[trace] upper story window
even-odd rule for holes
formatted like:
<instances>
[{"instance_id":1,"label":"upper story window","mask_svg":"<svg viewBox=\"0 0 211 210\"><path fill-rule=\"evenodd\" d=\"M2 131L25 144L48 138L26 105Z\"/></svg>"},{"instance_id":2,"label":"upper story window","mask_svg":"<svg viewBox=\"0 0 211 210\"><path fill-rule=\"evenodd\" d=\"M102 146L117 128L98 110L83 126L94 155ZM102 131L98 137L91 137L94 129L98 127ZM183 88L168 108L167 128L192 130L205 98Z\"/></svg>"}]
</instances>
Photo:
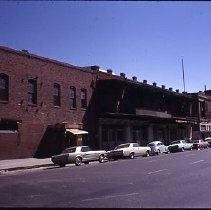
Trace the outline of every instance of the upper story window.
<instances>
[{"instance_id":1,"label":"upper story window","mask_svg":"<svg viewBox=\"0 0 211 210\"><path fill-rule=\"evenodd\" d=\"M0 74L0 101L8 101L9 99L9 77L5 74L1 73L3 74Z\"/></svg>"},{"instance_id":2,"label":"upper story window","mask_svg":"<svg viewBox=\"0 0 211 210\"><path fill-rule=\"evenodd\" d=\"M70 109L75 109L76 107L76 88L72 86L71 86L69 90L69 95L70 105Z\"/></svg>"},{"instance_id":3,"label":"upper story window","mask_svg":"<svg viewBox=\"0 0 211 210\"><path fill-rule=\"evenodd\" d=\"M87 108L87 90L85 89L81 89L81 108L85 108L83 109Z\"/></svg>"},{"instance_id":4,"label":"upper story window","mask_svg":"<svg viewBox=\"0 0 211 210\"><path fill-rule=\"evenodd\" d=\"M60 91L61 93L60 89L60 85L56 83L54 83L53 92L53 100L54 106L61 106L60 93L61 95Z\"/></svg>"},{"instance_id":5,"label":"upper story window","mask_svg":"<svg viewBox=\"0 0 211 210\"><path fill-rule=\"evenodd\" d=\"M37 81L32 79L31 79L29 80L28 81L28 104L35 105L37 104Z\"/></svg>"}]
</instances>

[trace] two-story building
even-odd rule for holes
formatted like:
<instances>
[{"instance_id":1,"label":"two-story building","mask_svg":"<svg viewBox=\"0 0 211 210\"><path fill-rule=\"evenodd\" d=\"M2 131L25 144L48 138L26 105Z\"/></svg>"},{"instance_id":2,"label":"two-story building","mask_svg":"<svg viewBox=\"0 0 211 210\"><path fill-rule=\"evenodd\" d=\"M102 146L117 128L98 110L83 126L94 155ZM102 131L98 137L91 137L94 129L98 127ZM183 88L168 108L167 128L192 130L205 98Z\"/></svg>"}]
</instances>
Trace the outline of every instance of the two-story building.
<instances>
[{"instance_id":1,"label":"two-story building","mask_svg":"<svg viewBox=\"0 0 211 210\"><path fill-rule=\"evenodd\" d=\"M173 140L180 138L199 138L211 135L210 113L211 111L211 96L210 91L206 91L192 94L184 92L180 93L179 90L173 91L172 88L167 89L165 86L158 87L156 83L148 84L146 80L139 82L135 76L131 79L126 78L125 74L116 75L109 69L103 73L98 66L80 67L35 55L25 50L20 51L0 46L0 159L31 157L50 157L51 155L60 153L64 148L75 145L88 145L94 149L109 149L120 143L127 142L138 142L142 145L146 145L148 142L159 139L168 144Z\"/></svg>"}]
</instances>

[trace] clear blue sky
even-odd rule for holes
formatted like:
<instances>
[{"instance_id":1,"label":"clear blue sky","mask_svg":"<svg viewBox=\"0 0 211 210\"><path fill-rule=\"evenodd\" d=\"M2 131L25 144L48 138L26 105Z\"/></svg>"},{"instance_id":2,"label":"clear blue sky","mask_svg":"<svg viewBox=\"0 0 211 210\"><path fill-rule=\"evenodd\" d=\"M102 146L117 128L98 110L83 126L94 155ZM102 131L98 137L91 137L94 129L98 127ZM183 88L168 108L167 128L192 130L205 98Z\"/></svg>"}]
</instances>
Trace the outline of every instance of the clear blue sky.
<instances>
[{"instance_id":1,"label":"clear blue sky","mask_svg":"<svg viewBox=\"0 0 211 210\"><path fill-rule=\"evenodd\" d=\"M41 56L54 59L78 66L98 65L103 69L112 69L117 74L124 72L127 78L131 78L135 75L139 81L147 80L149 84L156 82L158 86L165 85L167 88L172 87L174 91L179 88L180 92L184 90L183 86L182 67L182 56L184 61L186 92L194 92L203 91L206 85L206 89L211 89L211 2L191 1L180 1L176 2L172 1L134 1L130 2L118 1L36 1L0 1L0 45L5 46L19 50L26 49L30 52Z\"/></svg>"}]
</instances>

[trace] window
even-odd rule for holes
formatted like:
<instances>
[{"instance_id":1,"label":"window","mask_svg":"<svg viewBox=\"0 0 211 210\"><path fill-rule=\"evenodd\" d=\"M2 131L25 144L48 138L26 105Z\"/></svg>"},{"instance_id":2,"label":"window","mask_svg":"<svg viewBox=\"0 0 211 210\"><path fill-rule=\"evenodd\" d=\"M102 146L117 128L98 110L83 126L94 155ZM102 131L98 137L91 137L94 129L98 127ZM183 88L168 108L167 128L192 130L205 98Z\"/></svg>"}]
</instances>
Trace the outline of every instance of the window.
<instances>
[{"instance_id":1,"label":"window","mask_svg":"<svg viewBox=\"0 0 211 210\"><path fill-rule=\"evenodd\" d=\"M8 101L9 99L9 77L5 74L0 74L0 101Z\"/></svg>"},{"instance_id":2,"label":"window","mask_svg":"<svg viewBox=\"0 0 211 210\"><path fill-rule=\"evenodd\" d=\"M35 80L30 79L29 81L28 79L28 104L35 105L37 104L37 81Z\"/></svg>"},{"instance_id":3,"label":"window","mask_svg":"<svg viewBox=\"0 0 211 210\"><path fill-rule=\"evenodd\" d=\"M86 89L81 89L81 108L87 108L87 93Z\"/></svg>"},{"instance_id":4,"label":"window","mask_svg":"<svg viewBox=\"0 0 211 210\"><path fill-rule=\"evenodd\" d=\"M60 100L60 85L56 83L55 82L53 89L53 100L54 106L60 106L61 105Z\"/></svg>"},{"instance_id":5,"label":"window","mask_svg":"<svg viewBox=\"0 0 211 210\"><path fill-rule=\"evenodd\" d=\"M72 86L71 85L69 92L70 107L70 109L75 109L76 107L76 88Z\"/></svg>"}]
</instances>

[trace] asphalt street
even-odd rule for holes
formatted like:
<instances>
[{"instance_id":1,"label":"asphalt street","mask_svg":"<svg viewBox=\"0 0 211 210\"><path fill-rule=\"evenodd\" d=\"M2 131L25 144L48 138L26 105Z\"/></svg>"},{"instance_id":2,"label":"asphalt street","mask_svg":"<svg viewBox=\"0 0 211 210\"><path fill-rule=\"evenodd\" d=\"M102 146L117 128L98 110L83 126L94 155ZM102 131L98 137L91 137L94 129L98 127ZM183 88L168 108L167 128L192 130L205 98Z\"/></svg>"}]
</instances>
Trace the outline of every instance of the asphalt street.
<instances>
[{"instance_id":1,"label":"asphalt street","mask_svg":"<svg viewBox=\"0 0 211 210\"><path fill-rule=\"evenodd\" d=\"M50 167L34 170L8 173L0 176L0 207L52 207L56 208L63 207L90 208L207 208L211 207L211 149L207 149L198 151L197 150L146 157L141 157L130 160L130 159L106 162L101 164L97 162L86 165L78 166L68 165L64 168L54 167Z\"/></svg>"}]
</instances>

